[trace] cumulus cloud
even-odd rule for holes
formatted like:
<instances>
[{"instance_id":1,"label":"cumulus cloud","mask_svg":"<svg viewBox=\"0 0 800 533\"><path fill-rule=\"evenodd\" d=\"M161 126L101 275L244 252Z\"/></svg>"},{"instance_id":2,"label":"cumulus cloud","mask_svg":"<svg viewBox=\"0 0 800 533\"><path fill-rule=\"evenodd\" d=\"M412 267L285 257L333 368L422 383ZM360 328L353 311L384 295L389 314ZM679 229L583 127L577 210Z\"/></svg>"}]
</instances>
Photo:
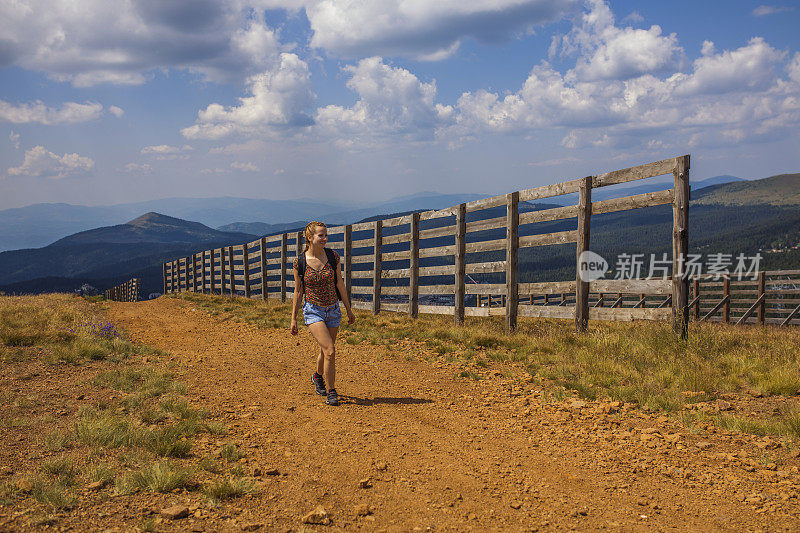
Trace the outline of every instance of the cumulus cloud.
<instances>
[{"instance_id":1,"label":"cumulus cloud","mask_svg":"<svg viewBox=\"0 0 800 533\"><path fill-rule=\"evenodd\" d=\"M134 2L119 0L22 0L0 3L0 63L44 72L56 80L70 82L77 87L86 87L102 83L135 85L144 83L156 68L188 69L212 80L236 80L263 69L281 49L275 32L267 26L256 8L259 2L203 0L145 0Z\"/></svg>"},{"instance_id":2,"label":"cumulus cloud","mask_svg":"<svg viewBox=\"0 0 800 533\"><path fill-rule=\"evenodd\" d=\"M453 54L464 39L471 38L489 42L504 40L516 33L531 31L535 26L560 19L578 6L577 0L495 0L490 2L455 0L441 0L436 2L383 0L364 2L352 0L322 0L307 3L305 10L313 32L311 45L337 56L351 58L369 55L402 56L431 60L443 59Z\"/></svg>"},{"instance_id":3,"label":"cumulus cloud","mask_svg":"<svg viewBox=\"0 0 800 533\"><path fill-rule=\"evenodd\" d=\"M254 164L250 162L235 162L231 163L231 169L236 170L243 172L257 172L261 169Z\"/></svg>"},{"instance_id":4,"label":"cumulus cloud","mask_svg":"<svg viewBox=\"0 0 800 533\"><path fill-rule=\"evenodd\" d=\"M608 4L603 0L588 0L588 10L568 34L554 37L551 46L550 53L551 57L560 53L563 57L580 53L575 66L569 74L572 78L587 81L615 79L628 79L649 73L654 74L677 69L684 59L683 49L679 46L676 34L663 35L660 26L654 25L647 30L628 27L618 27L615 23L615 18Z\"/></svg>"},{"instance_id":5,"label":"cumulus cloud","mask_svg":"<svg viewBox=\"0 0 800 533\"><path fill-rule=\"evenodd\" d=\"M760 5L753 10L752 13L753 16L760 17L781 13L781 12L792 11L796 8L788 6L780 6Z\"/></svg>"},{"instance_id":6,"label":"cumulus cloud","mask_svg":"<svg viewBox=\"0 0 800 533\"><path fill-rule=\"evenodd\" d=\"M9 135L9 138L14 149L17 150L20 148L20 135L12 131L11 131Z\"/></svg>"},{"instance_id":7,"label":"cumulus cloud","mask_svg":"<svg viewBox=\"0 0 800 533\"><path fill-rule=\"evenodd\" d=\"M113 105L109 107L109 112L118 118L122 117L124 113L124 110L117 106Z\"/></svg>"},{"instance_id":8,"label":"cumulus cloud","mask_svg":"<svg viewBox=\"0 0 800 533\"><path fill-rule=\"evenodd\" d=\"M94 161L90 158L78 155L77 153L67 154L60 156L47 150L42 145L33 147L25 153L24 160L20 166L7 169L8 174L14 176L46 177L56 179L64 178L68 176L86 174L94 168Z\"/></svg>"},{"instance_id":9,"label":"cumulus cloud","mask_svg":"<svg viewBox=\"0 0 800 533\"><path fill-rule=\"evenodd\" d=\"M238 106L226 107L216 102L199 111L197 123L180 131L188 139L217 139L237 134L252 135L284 131L310 126L313 122L307 111L316 97L312 91L308 65L295 54L289 53L282 53L279 60L273 67L262 73L251 77L248 81L249 90L252 96L240 98Z\"/></svg>"},{"instance_id":10,"label":"cumulus cloud","mask_svg":"<svg viewBox=\"0 0 800 533\"><path fill-rule=\"evenodd\" d=\"M193 151L193 147L187 144L182 146L160 145L147 146L139 150L141 154L150 156L158 160L188 159L189 155L185 152Z\"/></svg>"},{"instance_id":11,"label":"cumulus cloud","mask_svg":"<svg viewBox=\"0 0 800 533\"><path fill-rule=\"evenodd\" d=\"M0 99L0 119L17 124L37 123L45 125L52 125L78 123L94 120L100 117L103 111L103 107L100 103L87 102L83 104L72 102L65 103L58 109L47 106L40 100L32 103L15 105Z\"/></svg>"},{"instance_id":12,"label":"cumulus cloud","mask_svg":"<svg viewBox=\"0 0 800 533\"><path fill-rule=\"evenodd\" d=\"M351 107L330 105L318 110L317 119L320 130L341 135L369 136L400 135L412 140L431 137L436 129L450 120L454 108L435 103L436 87L434 82L424 83L406 69L386 65L380 57L370 57L343 69L351 75L346 86L358 94L359 100Z\"/></svg>"},{"instance_id":13,"label":"cumulus cloud","mask_svg":"<svg viewBox=\"0 0 800 533\"><path fill-rule=\"evenodd\" d=\"M117 172L130 173L147 174L153 171L152 165L145 163L146 164L129 163L124 166L120 168L117 168Z\"/></svg>"}]
</instances>

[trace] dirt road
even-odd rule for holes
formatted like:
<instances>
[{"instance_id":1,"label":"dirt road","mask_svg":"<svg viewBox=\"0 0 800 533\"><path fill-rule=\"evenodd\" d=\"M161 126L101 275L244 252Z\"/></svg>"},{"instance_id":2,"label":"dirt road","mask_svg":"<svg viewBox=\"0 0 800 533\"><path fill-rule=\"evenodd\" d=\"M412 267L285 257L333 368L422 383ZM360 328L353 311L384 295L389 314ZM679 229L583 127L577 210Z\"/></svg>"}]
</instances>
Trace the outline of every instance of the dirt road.
<instances>
[{"instance_id":1,"label":"dirt road","mask_svg":"<svg viewBox=\"0 0 800 533\"><path fill-rule=\"evenodd\" d=\"M613 530L636 531L797 531L800 527L798 458L774 441L766 445L752 436L730 433L710 427L693 433L666 418L609 402L550 401L519 367L490 368L482 381L461 377L455 365L425 361L425 347L409 343L396 347L391 356L370 345L337 344L337 388L344 401L340 407L327 407L311 386L315 347L305 328L298 339L281 330L263 329L211 317L186 302L164 298L132 304L110 303L109 317L137 340L168 351L180 367L194 402L225 418L231 432L225 437L204 437L199 446L212 449L225 442L239 442L248 451L247 470L262 469L257 493L226 503L224 509L165 528L211 530L248 524L270 530L423 531L427 530L488 531ZM303 525L300 517L321 504L329 514L331 525ZM275 467L280 475L262 475Z\"/></svg>"}]
</instances>

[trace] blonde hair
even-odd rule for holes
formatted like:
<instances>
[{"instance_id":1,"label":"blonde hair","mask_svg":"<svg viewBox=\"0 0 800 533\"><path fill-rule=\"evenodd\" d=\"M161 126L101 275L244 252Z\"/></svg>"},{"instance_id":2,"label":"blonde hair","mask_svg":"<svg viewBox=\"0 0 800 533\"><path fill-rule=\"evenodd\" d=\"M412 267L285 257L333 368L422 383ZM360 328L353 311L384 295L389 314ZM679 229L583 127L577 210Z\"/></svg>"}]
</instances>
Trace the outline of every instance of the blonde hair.
<instances>
[{"instance_id":1,"label":"blonde hair","mask_svg":"<svg viewBox=\"0 0 800 533\"><path fill-rule=\"evenodd\" d=\"M327 227L324 223L317 221L311 221L305 228L304 234L305 238L305 245L304 252L310 248L310 244L314 234L316 227L320 227L327 228Z\"/></svg>"}]
</instances>

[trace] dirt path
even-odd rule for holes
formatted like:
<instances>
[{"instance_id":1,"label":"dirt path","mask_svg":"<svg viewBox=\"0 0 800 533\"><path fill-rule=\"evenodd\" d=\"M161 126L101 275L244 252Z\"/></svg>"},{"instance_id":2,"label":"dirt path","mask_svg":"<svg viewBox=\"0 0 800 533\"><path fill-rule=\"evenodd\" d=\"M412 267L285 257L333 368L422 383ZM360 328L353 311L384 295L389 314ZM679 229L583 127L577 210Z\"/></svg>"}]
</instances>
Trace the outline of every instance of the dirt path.
<instances>
[{"instance_id":1,"label":"dirt path","mask_svg":"<svg viewBox=\"0 0 800 533\"><path fill-rule=\"evenodd\" d=\"M209 515L196 530L255 522L268 530L288 531L303 528L299 517L321 504L331 514L331 526L309 526L322 530L416 531L433 530L517 531L586 530L663 531L796 531L800 529L798 460L777 449L778 464L764 464L764 452L754 445L754 438L713 429L694 434L666 419L613 404L571 401L556 404L543 401L535 385L524 381L522 370L510 366L513 376L505 379L499 372L481 381L458 377L456 367L422 360L424 348L408 343L389 356L369 345L338 344L336 385L345 402L337 408L327 407L311 386L315 346L304 328L297 339L280 330L257 330L251 326L212 318L185 302L163 298L149 302L110 305L110 318L139 341L171 352L196 403L226 418L231 430L227 437L205 437L198 447L212 450L224 442L240 442L248 451L247 468L278 469L280 475L259 477L260 491L227 504L217 515ZM368 489L358 486L366 478Z\"/></svg>"}]
</instances>

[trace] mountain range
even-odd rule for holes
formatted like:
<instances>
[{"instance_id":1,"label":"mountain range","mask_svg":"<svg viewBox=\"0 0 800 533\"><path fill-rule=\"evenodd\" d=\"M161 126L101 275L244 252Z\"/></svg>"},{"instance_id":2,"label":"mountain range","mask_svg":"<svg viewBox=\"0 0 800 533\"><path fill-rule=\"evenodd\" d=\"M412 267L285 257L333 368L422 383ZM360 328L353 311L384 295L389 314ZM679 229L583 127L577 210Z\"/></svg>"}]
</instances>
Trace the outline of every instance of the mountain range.
<instances>
[{"instance_id":1,"label":"mountain range","mask_svg":"<svg viewBox=\"0 0 800 533\"><path fill-rule=\"evenodd\" d=\"M163 262L207 249L253 241L259 236L301 229L306 223L302 220L281 224L230 224L222 227L241 231L221 231L200 223L150 212L124 223L79 232L40 248L0 252L0 290L7 292L37 292L73 289L86 282L103 289L133 277L143 278L143 294L161 291L161 266ZM692 189L690 218L690 250L729 253L767 251L766 268L796 268L800 261L800 174L788 174L754 181L736 181ZM592 249L608 259L619 253L668 253L671 249L672 212L670 205L592 216ZM574 244L523 249L520 254L520 281L542 281L574 278ZM520 227L520 235L575 229L573 219ZM436 208L439 201L463 199L462 195L449 195L444 198L422 195L414 198L396 199L395 206L417 201L426 207L417 210ZM615 197L646 192L640 186L617 189ZM519 205L522 212L552 207L556 204L523 204ZM401 215L413 209L361 218L365 221ZM505 230L491 230L480 238L503 238ZM430 239L426 246L450 244L449 238ZM504 208L495 208L497 213L481 213L482 216L501 216ZM668 183L660 183L650 190L663 190ZM470 260L494 260L488 257ZM602 199L593 193L593 199Z\"/></svg>"},{"instance_id":2,"label":"mountain range","mask_svg":"<svg viewBox=\"0 0 800 533\"><path fill-rule=\"evenodd\" d=\"M441 194L433 192L424 192L396 198L385 201L354 206L333 202L320 202L306 199L288 200L273 200L225 197L221 198L174 198L104 206L84 206L64 204L35 204L26 207L0 210L0 251L42 247L75 233L99 227L119 225L148 212L155 212L185 220L191 220L219 230L260 234L276 233L305 223L292 221L321 220L333 225L353 223L375 215L426 209L438 209L490 196L479 194ZM664 178L656 178L649 183L627 187L615 186L597 190L592 196L597 200L664 189L668 184ZM717 176L712 178L692 182L693 189L697 189L711 185L740 180L732 176ZM566 195L552 201L565 205L577 203L573 195Z\"/></svg>"}]
</instances>

